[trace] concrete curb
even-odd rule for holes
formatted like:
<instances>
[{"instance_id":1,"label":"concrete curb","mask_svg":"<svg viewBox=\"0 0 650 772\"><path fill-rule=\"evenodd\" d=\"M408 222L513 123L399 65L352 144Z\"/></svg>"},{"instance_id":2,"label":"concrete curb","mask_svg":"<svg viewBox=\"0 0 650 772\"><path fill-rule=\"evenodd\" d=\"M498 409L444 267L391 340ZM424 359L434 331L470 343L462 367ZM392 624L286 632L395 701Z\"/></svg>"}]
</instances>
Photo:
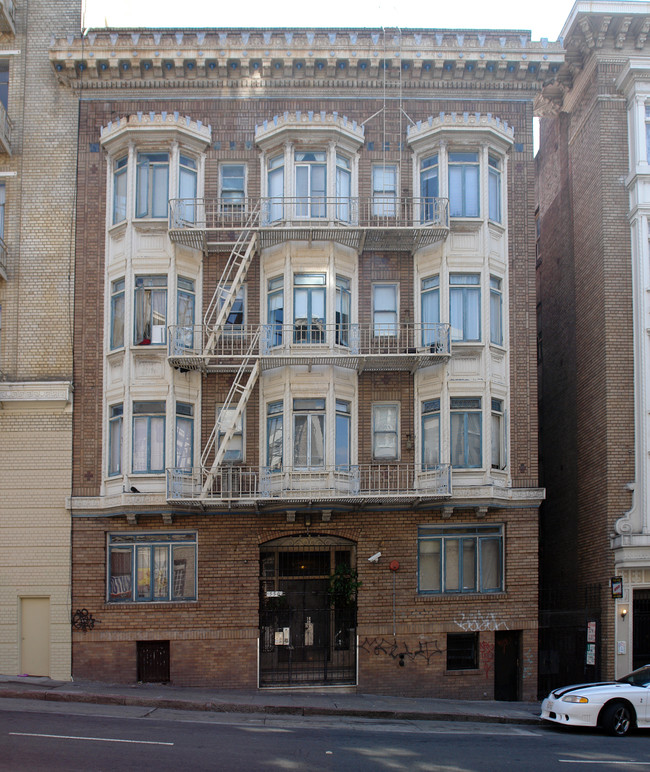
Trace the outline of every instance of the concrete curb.
<instances>
[{"instance_id":1,"label":"concrete curb","mask_svg":"<svg viewBox=\"0 0 650 772\"><path fill-rule=\"evenodd\" d=\"M37 689L21 689L0 688L0 698L39 700L51 702L70 702L94 704L117 705L177 710L276 715L292 715L309 717L318 716L345 716L349 717L417 721L452 721L506 724L539 725L540 719L534 716L526 717L522 716L492 715L481 713L464 713L429 711L388 710L380 709L314 706L266 705L175 699L162 697L115 694L98 694L90 692L72 692Z\"/></svg>"}]
</instances>

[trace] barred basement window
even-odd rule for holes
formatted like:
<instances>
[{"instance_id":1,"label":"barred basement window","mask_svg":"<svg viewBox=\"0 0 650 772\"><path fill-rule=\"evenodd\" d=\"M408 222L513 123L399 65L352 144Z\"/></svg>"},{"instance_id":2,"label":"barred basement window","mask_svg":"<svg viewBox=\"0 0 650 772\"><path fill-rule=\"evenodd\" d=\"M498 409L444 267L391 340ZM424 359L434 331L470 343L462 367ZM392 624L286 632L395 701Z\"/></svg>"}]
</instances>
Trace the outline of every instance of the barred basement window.
<instances>
[{"instance_id":1,"label":"barred basement window","mask_svg":"<svg viewBox=\"0 0 650 772\"><path fill-rule=\"evenodd\" d=\"M447 636L447 670L469 670L478 669L478 633L464 633L460 634L450 633Z\"/></svg>"}]
</instances>

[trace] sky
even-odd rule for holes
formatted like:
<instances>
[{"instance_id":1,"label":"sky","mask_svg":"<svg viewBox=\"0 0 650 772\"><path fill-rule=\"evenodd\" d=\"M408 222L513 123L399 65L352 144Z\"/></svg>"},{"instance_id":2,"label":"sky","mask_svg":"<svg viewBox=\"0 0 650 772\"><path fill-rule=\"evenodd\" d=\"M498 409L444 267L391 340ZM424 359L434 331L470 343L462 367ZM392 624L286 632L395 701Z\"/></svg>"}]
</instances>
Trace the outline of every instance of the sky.
<instances>
[{"instance_id":1,"label":"sky","mask_svg":"<svg viewBox=\"0 0 650 772\"><path fill-rule=\"evenodd\" d=\"M545 38L556 41L573 5L573 0L549 0L533 3L515 0L489 2L485 0L429 1L417 0L410 3L399 0L330 0L323 2L312 0L285 0L281 3L264 0L248 0L244 2L220 2L214 0L85 0L84 21L85 27L216 27L299 27L303 28L326 27L342 28L353 27L412 27L461 29L506 29L531 30L533 40Z\"/></svg>"}]
</instances>

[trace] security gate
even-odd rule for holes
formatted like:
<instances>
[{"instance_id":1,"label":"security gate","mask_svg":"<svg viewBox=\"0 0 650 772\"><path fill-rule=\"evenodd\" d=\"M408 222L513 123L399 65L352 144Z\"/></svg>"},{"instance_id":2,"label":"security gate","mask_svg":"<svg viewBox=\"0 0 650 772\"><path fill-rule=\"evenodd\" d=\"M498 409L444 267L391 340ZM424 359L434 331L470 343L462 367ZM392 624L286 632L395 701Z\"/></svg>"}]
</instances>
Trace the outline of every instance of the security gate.
<instances>
[{"instance_id":1,"label":"security gate","mask_svg":"<svg viewBox=\"0 0 650 772\"><path fill-rule=\"evenodd\" d=\"M278 539L260 546L260 686L293 686L354 684L356 679L356 591L348 594L334 594L330 579L335 570L346 575L349 570L352 583L356 577L354 545L350 542L336 537L309 535Z\"/></svg>"}]
</instances>

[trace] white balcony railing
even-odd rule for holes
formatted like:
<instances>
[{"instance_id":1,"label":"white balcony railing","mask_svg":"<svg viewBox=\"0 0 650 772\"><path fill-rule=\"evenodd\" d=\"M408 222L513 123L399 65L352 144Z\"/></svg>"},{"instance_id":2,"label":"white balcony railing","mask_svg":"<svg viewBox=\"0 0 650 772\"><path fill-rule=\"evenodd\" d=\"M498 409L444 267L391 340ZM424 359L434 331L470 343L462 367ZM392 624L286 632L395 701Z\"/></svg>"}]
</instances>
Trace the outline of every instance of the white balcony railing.
<instances>
[{"instance_id":1,"label":"white balcony railing","mask_svg":"<svg viewBox=\"0 0 650 772\"><path fill-rule=\"evenodd\" d=\"M257 355L266 359L271 367L275 358L282 365L294 360L338 360L344 367L347 359L355 368L361 359L393 360L396 365L401 358L408 364L417 359L445 358L450 355L450 325L445 323L403 323L376 325L370 324L323 324L318 321L297 320L293 325L228 325L219 336L210 335L211 331L206 325L183 326L170 326L168 355L172 364L182 367L184 362L203 360L205 364L219 365L249 355L250 344L259 330L261 334Z\"/></svg>"},{"instance_id":2,"label":"white balcony railing","mask_svg":"<svg viewBox=\"0 0 650 772\"><path fill-rule=\"evenodd\" d=\"M445 465L427 466L403 463L340 466L325 466L309 469L256 467L225 464L212 471L206 467L167 470L167 499L173 501L226 503L232 502L311 501L428 499L445 498L451 496L451 466Z\"/></svg>"}]
</instances>

